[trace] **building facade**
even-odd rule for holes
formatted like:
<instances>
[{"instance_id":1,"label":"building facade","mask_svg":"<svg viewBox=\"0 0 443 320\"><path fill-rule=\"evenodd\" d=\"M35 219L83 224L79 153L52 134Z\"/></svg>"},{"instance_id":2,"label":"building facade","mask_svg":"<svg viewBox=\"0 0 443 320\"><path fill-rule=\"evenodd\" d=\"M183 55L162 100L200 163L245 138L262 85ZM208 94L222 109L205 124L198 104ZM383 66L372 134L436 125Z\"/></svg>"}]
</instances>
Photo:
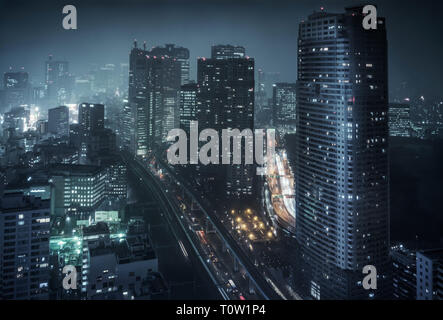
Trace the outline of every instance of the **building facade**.
<instances>
[{"instance_id":1,"label":"building facade","mask_svg":"<svg viewBox=\"0 0 443 320\"><path fill-rule=\"evenodd\" d=\"M242 131L246 129L254 130L254 93L255 87L254 76L254 59L245 56L245 49L240 47L216 45L212 47L212 55L211 59L201 58L197 61L198 71L197 75L198 89L197 97L198 101L197 116L200 129L211 128L217 130L220 136L223 129L238 129ZM255 169L253 165L246 165L243 158L242 165L225 165L225 174L217 178L220 185L224 185L225 195L229 198L238 199L252 197L254 186ZM205 169L208 177L217 176L221 172L217 165ZM242 147L242 155L244 155L244 147Z\"/></svg>"},{"instance_id":2,"label":"building facade","mask_svg":"<svg viewBox=\"0 0 443 320\"><path fill-rule=\"evenodd\" d=\"M416 255L416 260L417 280L416 284L417 292L416 291L417 300L443 300L443 248L435 249L418 251Z\"/></svg>"},{"instance_id":3,"label":"building facade","mask_svg":"<svg viewBox=\"0 0 443 320\"><path fill-rule=\"evenodd\" d=\"M389 270L389 200L388 141L388 113L387 44L384 18L377 18L377 30L366 30L362 28L362 7L346 9L346 13L334 14L323 11L314 13L306 20L300 24L298 40L297 125L295 174L296 190L296 236L302 258L300 280L309 295L317 299L359 299L386 298L390 297ZM362 283L363 277L362 270L365 265L374 265L377 270L377 290L364 290Z\"/></svg>"},{"instance_id":4,"label":"building facade","mask_svg":"<svg viewBox=\"0 0 443 320\"><path fill-rule=\"evenodd\" d=\"M26 196L21 192L4 195L1 202L0 217L0 268L0 299L28 300L33 299L49 299L49 248L50 226L50 200L45 200L32 196Z\"/></svg>"},{"instance_id":5,"label":"building facade","mask_svg":"<svg viewBox=\"0 0 443 320\"><path fill-rule=\"evenodd\" d=\"M131 109L131 113L135 120L135 124L132 153L141 156L147 155L150 150L156 145L166 142L167 134L171 129L178 128L179 124L179 92L182 79L182 63L176 58L172 56L166 55L157 56L154 52L160 50L154 48L152 52L147 50L145 45L143 49L137 48L136 41L130 55L129 86L128 104Z\"/></svg>"},{"instance_id":6,"label":"building facade","mask_svg":"<svg viewBox=\"0 0 443 320\"><path fill-rule=\"evenodd\" d=\"M294 133L296 125L296 83L282 83L280 82L273 85L273 125L279 134L284 135L288 133Z\"/></svg>"},{"instance_id":7,"label":"building facade","mask_svg":"<svg viewBox=\"0 0 443 320\"><path fill-rule=\"evenodd\" d=\"M69 136L69 111L68 107L64 106L58 106L60 107L53 108L48 110L48 130L50 133L62 136Z\"/></svg>"}]
</instances>

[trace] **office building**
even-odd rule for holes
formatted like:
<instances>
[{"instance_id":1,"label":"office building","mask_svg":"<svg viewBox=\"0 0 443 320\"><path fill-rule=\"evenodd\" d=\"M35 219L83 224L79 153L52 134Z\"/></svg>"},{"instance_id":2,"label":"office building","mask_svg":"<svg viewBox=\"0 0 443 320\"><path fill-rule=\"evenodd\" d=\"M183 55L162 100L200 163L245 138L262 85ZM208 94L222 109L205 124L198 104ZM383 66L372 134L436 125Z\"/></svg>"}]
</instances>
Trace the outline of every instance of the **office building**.
<instances>
[{"instance_id":1,"label":"office building","mask_svg":"<svg viewBox=\"0 0 443 320\"><path fill-rule=\"evenodd\" d=\"M416 254L416 268L417 280L416 284L417 292L416 291L417 300L443 300L443 249L434 249L419 251Z\"/></svg>"},{"instance_id":2,"label":"office building","mask_svg":"<svg viewBox=\"0 0 443 320\"><path fill-rule=\"evenodd\" d=\"M143 49L137 48L136 41L130 55L129 88L128 103L135 120L135 125L133 143L134 148L132 152L137 155L144 156L156 145L166 142L167 135L170 130L179 127L179 92L182 79L182 64L175 58L168 55L157 56L151 51L146 50L145 44Z\"/></svg>"},{"instance_id":3,"label":"office building","mask_svg":"<svg viewBox=\"0 0 443 320\"><path fill-rule=\"evenodd\" d=\"M54 185L55 209L55 215L61 216L70 215L81 217L89 216L102 202L105 196L106 169L96 166L82 165L56 164L51 166L50 171L50 182Z\"/></svg>"},{"instance_id":4,"label":"office building","mask_svg":"<svg viewBox=\"0 0 443 320\"><path fill-rule=\"evenodd\" d=\"M203 58L198 59L197 65L198 69L197 76L199 90L197 97L198 101L197 116L200 128L212 128L218 131L221 136L222 129L237 129L241 131L245 129L254 129L254 59L245 56L245 48L219 45L212 47L212 55L211 59ZM218 182L224 192L226 197L234 199L245 199L253 196L255 170L254 165L244 165L244 144L242 144L242 165L224 165L225 171L220 171L219 165L209 166L205 169L207 177Z\"/></svg>"},{"instance_id":5,"label":"office building","mask_svg":"<svg viewBox=\"0 0 443 320\"><path fill-rule=\"evenodd\" d=\"M64 106L58 106L60 107L53 108L48 110L48 131L53 134L61 136L69 136L69 111L68 107Z\"/></svg>"},{"instance_id":6,"label":"office building","mask_svg":"<svg viewBox=\"0 0 443 320\"><path fill-rule=\"evenodd\" d=\"M197 93L198 87L196 83L190 83L181 86L180 95L180 128L184 130L189 134L190 126L190 121L197 121Z\"/></svg>"},{"instance_id":7,"label":"office building","mask_svg":"<svg viewBox=\"0 0 443 320\"><path fill-rule=\"evenodd\" d=\"M227 59L246 58L246 55L245 48L241 46L223 45L215 45L211 47L211 58L214 59L226 60Z\"/></svg>"},{"instance_id":8,"label":"office building","mask_svg":"<svg viewBox=\"0 0 443 320\"><path fill-rule=\"evenodd\" d=\"M31 87L29 81L29 73L21 71L23 72L8 72L4 73L3 83L4 85L4 98L3 111L9 111L10 108L17 107L24 105L28 105L30 103L31 93Z\"/></svg>"},{"instance_id":9,"label":"office building","mask_svg":"<svg viewBox=\"0 0 443 320\"><path fill-rule=\"evenodd\" d=\"M175 59L180 63L181 83L179 84L184 85L190 82L190 68L189 55L190 57L189 49L182 47L176 46L173 44L166 44L165 46L161 46L153 47L150 51L151 55L158 56L167 56Z\"/></svg>"},{"instance_id":10,"label":"office building","mask_svg":"<svg viewBox=\"0 0 443 320\"><path fill-rule=\"evenodd\" d=\"M80 124L82 130L88 133L99 131L104 129L104 116L105 112L104 109L104 105L100 104L84 103L79 104L78 119L78 124Z\"/></svg>"},{"instance_id":11,"label":"office building","mask_svg":"<svg viewBox=\"0 0 443 320\"><path fill-rule=\"evenodd\" d=\"M315 12L300 24L298 42L297 121L295 172L296 196L296 236L302 258L299 276L307 294L316 299L377 299L390 298L389 226L388 115L387 43L384 17L377 17L377 30L365 30L362 26L362 7L346 8L346 13ZM377 290L367 290L363 288L363 268L367 265L374 265L377 271Z\"/></svg>"},{"instance_id":12,"label":"office building","mask_svg":"<svg viewBox=\"0 0 443 320\"><path fill-rule=\"evenodd\" d=\"M273 111L272 115L273 119L273 126L277 131L277 132L283 136L289 133L294 133L296 129L296 83L277 83L273 85Z\"/></svg>"},{"instance_id":13,"label":"office building","mask_svg":"<svg viewBox=\"0 0 443 320\"><path fill-rule=\"evenodd\" d=\"M66 61L54 60L51 54L48 58L45 63L45 83L47 91L46 97L50 105L63 105L70 102L69 101L71 97L73 83L74 79L69 72L69 63Z\"/></svg>"},{"instance_id":14,"label":"office building","mask_svg":"<svg viewBox=\"0 0 443 320\"><path fill-rule=\"evenodd\" d=\"M393 267L392 277L393 291L393 299L398 300L416 300L416 255L415 251L410 250L402 245L397 245L391 248L390 253L392 261Z\"/></svg>"},{"instance_id":15,"label":"office building","mask_svg":"<svg viewBox=\"0 0 443 320\"><path fill-rule=\"evenodd\" d=\"M1 200L0 213L0 299L8 300L12 299L16 300L49 299L48 289L49 285L49 248L50 226L50 200L46 200L33 196L26 196L21 192L6 194Z\"/></svg>"},{"instance_id":16,"label":"office building","mask_svg":"<svg viewBox=\"0 0 443 320\"><path fill-rule=\"evenodd\" d=\"M18 133L22 133L27 131L30 125L30 110L22 105L18 107L12 107L10 111L4 113L3 124L2 123L3 129L13 129L13 132Z\"/></svg>"}]
</instances>

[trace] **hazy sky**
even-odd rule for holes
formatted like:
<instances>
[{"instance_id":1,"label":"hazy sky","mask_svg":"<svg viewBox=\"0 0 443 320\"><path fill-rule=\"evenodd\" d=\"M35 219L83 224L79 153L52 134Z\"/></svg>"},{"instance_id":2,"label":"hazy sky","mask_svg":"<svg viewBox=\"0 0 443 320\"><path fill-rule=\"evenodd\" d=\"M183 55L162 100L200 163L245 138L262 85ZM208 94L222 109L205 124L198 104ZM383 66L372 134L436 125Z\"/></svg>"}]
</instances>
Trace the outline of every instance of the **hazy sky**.
<instances>
[{"instance_id":1,"label":"hazy sky","mask_svg":"<svg viewBox=\"0 0 443 320\"><path fill-rule=\"evenodd\" d=\"M196 78L196 57L210 55L210 46L214 44L235 44L245 46L248 55L256 59L256 67L269 72L281 72L281 81L295 81L298 23L323 5L326 11L342 12L347 5L377 3L379 16L386 16L389 46L389 65L390 89L394 89L400 82L405 81L425 94L443 95L443 74L442 51L443 21L441 17L443 10L443 1L437 0L404 1L392 0L375 1L311 0L244 0L230 1L208 0L137 0L117 1L113 0L65 1L0 1L0 70L5 73L11 65L14 71L23 66L35 82L42 80L44 73L44 61L49 53L57 59L69 60L71 72L77 75L88 71L91 63L99 64L128 62L128 54L134 37L141 43L146 39L148 47L172 43L189 48L191 53L191 77ZM74 4L78 12L78 30L63 30L62 25L62 7L68 4Z\"/></svg>"}]
</instances>

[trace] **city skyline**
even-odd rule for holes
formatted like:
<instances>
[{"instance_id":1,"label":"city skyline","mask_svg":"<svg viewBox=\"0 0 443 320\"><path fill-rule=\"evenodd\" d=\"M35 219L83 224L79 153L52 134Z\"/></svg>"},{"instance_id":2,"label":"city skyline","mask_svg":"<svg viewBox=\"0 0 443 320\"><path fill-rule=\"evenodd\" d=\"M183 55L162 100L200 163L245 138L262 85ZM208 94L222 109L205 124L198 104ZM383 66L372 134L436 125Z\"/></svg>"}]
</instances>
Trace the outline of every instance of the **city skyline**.
<instances>
[{"instance_id":1,"label":"city skyline","mask_svg":"<svg viewBox=\"0 0 443 320\"><path fill-rule=\"evenodd\" d=\"M198 57L210 57L210 45L227 43L246 46L250 55L255 57L257 67L269 72L280 72L282 82L295 82L297 71L293 58L297 48L298 23L314 11L326 10L339 12L344 7L361 4L357 1L290 1L280 0L271 7L268 1L216 1L208 3L197 0L182 2L167 0L159 3L134 1L124 7L117 1L103 3L99 1L78 4L79 18L79 30L65 30L61 27L63 2L57 0L39 3L38 7L27 2L19 16L15 8L21 2L4 2L3 15L10 10L13 14L4 15L0 21L0 39L8 45L0 50L0 68L6 71L11 65L16 72L24 66L36 83L43 80L41 63L34 62L36 55L43 59L51 54L62 60L70 60L72 73L79 76L90 71L89 64L124 63L133 41L137 39L141 45L146 40L148 48L170 43L189 48L190 52L191 79L196 79ZM442 46L440 42L434 43L431 34L443 26L436 15L442 8L443 4L438 1L426 0L425 4L419 1L409 0L400 5L387 1L373 1L379 8L379 13L388 17L389 81L390 94L404 83L408 84L409 92L427 96L437 96L443 84L443 76L437 72L442 63L437 54ZM18 26L11 32L5 32L14 19L23 19L29 22ZM33 45L32 56L27 48L29 42L38 40L39 45ZM428 48L432 46L435 50L421 50L417 43ZM419 64L413 63L417 57L422 57ZM98 21L113 21L108 25ZM7 52L16 52L10 58ZM416 23L412 29L410 19Z\"/></svg>"},{"instance_id":2,"label":"city skyline","mask_svg":"<svg viewBox=\"0 0 443 320\"><path fill-rule=\"evenodd\" d=\"M0 70L4 69L0 91L0 300L291 300L443 300L443 188L443 101L440 46L425 24L435 18L436 2L418 8L419 1L411 0L398 7L384 1L375 1L376 7L351 1L329 0L327 4L303 1L200 1L110 1L74 2L69 9L77 14L78 31L61 27L61 1L47 1L39 7L29 3L21 15L15 3L0 4L11 15L0 14L1 39L7 43L0 51ZM402 39L405 13L414 11L417 25ZM6 66L18 62L27 67L13 70ZM59 29L50 31L53 19ZM434 33L443 23L434 24Z\"/></svg>"}]
</instances>

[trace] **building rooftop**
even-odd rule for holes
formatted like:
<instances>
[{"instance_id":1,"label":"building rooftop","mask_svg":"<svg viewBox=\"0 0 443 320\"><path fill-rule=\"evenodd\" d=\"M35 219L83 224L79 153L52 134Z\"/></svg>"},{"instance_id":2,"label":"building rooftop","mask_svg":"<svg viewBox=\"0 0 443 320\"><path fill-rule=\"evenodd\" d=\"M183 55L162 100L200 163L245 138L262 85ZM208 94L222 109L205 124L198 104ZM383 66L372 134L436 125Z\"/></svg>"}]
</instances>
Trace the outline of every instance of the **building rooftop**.
<instances>
[{"instance_id":1,"label":"building rooftop","mask_svg":"<svg viewBox=\"0 0 443 320\"><path fill-rule=\"evenodd\" d=\"M425 256L432 260L441 261L443 261L443 248L435 248L437 249L421 250L418 252Z\"/></svg>"},{"instance_id":2,"label":"building rooftop","mask_svg":"<svg viewBox=\"0 0 443 320\"><path fill-rule=\"evenodd\" d=\"M83 175L85 176L94 175L98 173L102 170L102 168L98 166L88 165L84 165L64 164L54 164L50 166L50 171L52 175Z\"/></svg>"},{"instance_id":3,"label":"building rooftop","mask_svg":"<svg viewBox=\"0 0 443 320\"><path fill-rule=\"evenodd\" d=\"M33 196L27 196L20 192L16 192L12 193L5 194L1 199L0 204L0 210L5 213L22 211L35 210L49 208L50 206L50 200L42 200L41 198Z\"/></svg>"}]
</instances>

